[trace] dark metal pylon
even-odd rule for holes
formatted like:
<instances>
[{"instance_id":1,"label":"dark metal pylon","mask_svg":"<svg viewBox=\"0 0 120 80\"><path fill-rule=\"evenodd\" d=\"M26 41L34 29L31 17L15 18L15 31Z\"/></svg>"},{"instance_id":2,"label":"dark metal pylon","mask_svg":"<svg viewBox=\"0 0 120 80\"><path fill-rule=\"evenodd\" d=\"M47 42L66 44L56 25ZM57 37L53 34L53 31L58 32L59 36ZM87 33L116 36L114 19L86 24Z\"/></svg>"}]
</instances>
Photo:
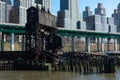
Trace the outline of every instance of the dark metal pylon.
<instances>
[{"instance_id":1,"label":"dark metal pylon","mask_svg":"<svg viewBox=\"0 0 120 80\"><path fill-rule=\"evenodd\" d=\"M26 32L26 51L29 53L37 55L37 56L40 55L41 47L41 43L40 45L41 39L41 28L42 26L39 22L39 9L34 7L32 7L28 9L27 12L27 17Z\"/></svg>"},{"instance_id":2,"label":"dark metal pylon","mask_svg":"<svg viewBox=\"0 0 120 80\"><path fill-rule=\"evenodd\" d=\"M26 26L26 51L33 54L40 55L41 47L42 43L41 45L41 29L42 25L38 24L40 23L32 24L27 23Z\"/></svg>"}]
</instances>

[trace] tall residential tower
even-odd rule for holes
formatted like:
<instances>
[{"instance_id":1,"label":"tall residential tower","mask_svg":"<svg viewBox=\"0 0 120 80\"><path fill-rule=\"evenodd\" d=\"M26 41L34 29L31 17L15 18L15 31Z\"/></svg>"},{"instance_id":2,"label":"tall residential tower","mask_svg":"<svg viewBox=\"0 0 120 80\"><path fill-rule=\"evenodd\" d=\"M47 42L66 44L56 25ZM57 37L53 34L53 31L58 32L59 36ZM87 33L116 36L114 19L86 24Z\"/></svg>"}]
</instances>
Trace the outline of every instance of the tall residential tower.
<instances>
[{"instance_id":1,"label":"tall residential tower","mask_svg":"<svg viewBox=\"0 0 120 80\"><path fill-rule=\"evenodd\" d=\"M46 11L48 11L52 12L52 0L35 0L40 4L41 4Z\"/></svg>"},{"instance_id":2,"label":"tall residential tower","mask_svg":"<svg viewBox=\"0 0 120 80\"><path fill-rule=\"evenodd\" d=\"M9 23L9 11L10 11L12 6L11 1L12 0L0 0L0 22Z\"/></svg>"},{"instance_id":3,"label":"tall residential tower","mask_svg":"<svg viewBox=\"0 0 120 80\"><path fill-rule=\"evenodd\" d=\"M106 10L103 6L102 3L98 3L98 6L95 10L95 15L91 15L90 12L91 14L90 8L87 7L87 10L86 8L84 12L83 13L85 22L86 20L87 30L93 30L99 32L104 32L108 33L109 32L116 33L116 25L114 23L114 18L107 17L106 14ZM97 40L98 39L92 38L91 37L91 42L96 42ZM107 39L103 39L105 43L106 41L107 43Z\"/></svg>"},{"instance_id":4,"label":"tall residential tower","mask_svg":"<svg viewBox=\"0 0 120 80\"><path fill-rule=\"evenodd\" d=\"M117 9L115 9L113 15L112 13L112 17L114 18L114 21L117 26L117 32L120 32L120 2L117 7Z\"/></svg>"},{"instance_id":5,"label":"tall residential tower","mask_svg":"<svg viewBox=\"0 0 120 80\"><path fill-rule=\"evenodd\" d=\"M85 22L82 21L81 14L79 12L79 0L60 0L60 11L58 12L57 25L58 27L62 27L70 29L84 29L85 31L86 27Z\"/></svg>"},{"instance_id":6,"label":"tall residential tower","mask_svg":"<svg viewBox=\"0 0 120 80\"><path fill-rule=\"evenodd\" d=\"M6 3L5 13L6 12L5 14L6 16L5 22L8 23L10 22L9 18L10 14L10 10L12 9L12 4L11 0L1 0Z\"/></svg>"},{"instance_id":7,"label":"tall residential tower","mask_svg":"<svg viewBox=\"0 0 120 80\"><path fill-rule=\"evenodd\" d=\"M38 9L44 8L47 12L49 10L51 13L51 7L52 3L51 5L52 0L14 0L14 5L10 13L10 22L13 23L25 24L27 19L27 18L26 14L27 16L26 11L27 9L32 6L36 7L37 6L40 8Z\"/></svg>"},{"instance_id":8,"label":"tall residential tower","mask_svg":"<svg viewBox=\"0 0 120 80\"><path fill-rule=\"evenodd\" d=\"M98 6L95 10L95 14L98 15L106 16L106 9L104 8L102 3L98 3Z\"/></svg>"},{"instance_id":9,"label":"tall residential tower","mask_svg":"<svg viewBox=\"0 0 120 80\"><path fill-rule=\"evenodd\" d=\"M86 21L87 17L94 15L93 14L91 10L90 11L90 7L86 6L85 11L83 13L83 20Z\"/></svg>"}]
</instances>

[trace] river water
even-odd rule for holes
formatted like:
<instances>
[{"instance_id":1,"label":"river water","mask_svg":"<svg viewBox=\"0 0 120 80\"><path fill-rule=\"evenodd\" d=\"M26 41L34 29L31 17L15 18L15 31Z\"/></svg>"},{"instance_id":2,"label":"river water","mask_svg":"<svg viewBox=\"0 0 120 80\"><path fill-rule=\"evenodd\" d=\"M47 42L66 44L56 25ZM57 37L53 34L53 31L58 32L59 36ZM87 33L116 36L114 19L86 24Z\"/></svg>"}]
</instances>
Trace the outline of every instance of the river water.
<instances>
[{"instance_id":1,"label":"river water","mask_svg":"<svg viewBox=\"0 0 120 80\"><path fill-rule=\"evenodd\" d=\"M0 71L0 80L120 80L120 69L117 69L117 72L113 74L114 73L110 74L94 74L96 73L92 74L81 74L77 72L62 72L48 71L50 72L46 71Z\"/></svg>"}]
</instances>

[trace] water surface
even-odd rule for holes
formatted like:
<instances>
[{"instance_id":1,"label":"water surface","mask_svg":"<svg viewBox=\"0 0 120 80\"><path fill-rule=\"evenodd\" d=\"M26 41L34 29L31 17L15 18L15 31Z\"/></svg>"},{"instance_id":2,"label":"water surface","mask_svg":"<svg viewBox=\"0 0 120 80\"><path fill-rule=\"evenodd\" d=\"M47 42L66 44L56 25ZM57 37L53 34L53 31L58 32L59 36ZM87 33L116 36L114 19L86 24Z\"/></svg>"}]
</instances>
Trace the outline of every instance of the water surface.
<instances>
[{"instance_id":1,"label":"water surface","mask_svg":"<svg viewBox=\"0 0 120 80\"><path fill-rule=\"evenodd\" d=\"M96 73L92 74L81 74L77 72L60 72L50 71L52 72L44 71L0 71L0 80L120 80L120 73L119 68L116 73L112 74L114 73L110 74L94 74Z\"/></svg>"}]
</instances>

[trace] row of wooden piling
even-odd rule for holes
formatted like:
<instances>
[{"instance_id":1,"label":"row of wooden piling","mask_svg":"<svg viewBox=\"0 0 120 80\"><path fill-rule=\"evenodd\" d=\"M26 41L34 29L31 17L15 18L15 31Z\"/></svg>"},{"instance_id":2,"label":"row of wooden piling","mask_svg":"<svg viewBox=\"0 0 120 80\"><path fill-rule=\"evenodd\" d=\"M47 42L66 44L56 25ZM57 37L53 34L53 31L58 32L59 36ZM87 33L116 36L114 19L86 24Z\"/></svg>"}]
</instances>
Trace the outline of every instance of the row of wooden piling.
<instances>
[{"instance_id":1,"label":"row of wooden piling","mask_svg":"<svg viewBox=\"0 0 120 80\"><path fill-rule=\"evenodd\" d=\"M13 70L13 61L8 60L10 61L1 60L0 63L0 70Z\"/></svg>"},{"instance_id":2,"label":"row of wooden piling","mask_svg":"<svg viewBox=\"0 0 120 80\"><path fill-rule=\"evenodd\" d=\"M113 57L108 56L104 55L95 55L87 53L77 52L68 52L70 53L65 53L62 55L61 56L61 60L60 58L58 62L57 60L54 64L55 70L63 71L78 72L86 74L95 73L111 73L115 72L115 64L114 60L115 61Z\"/></svg>"},{"instance_id":3,"label":"row of wooden piling","mask_svg":"<svg viewBox=\"0 0 120 80\"><path fill-rule=\"evenodd\" d=\"M69 53L64 53L58 58L56 60L56 57L54 62L53 62L46 65L46 60L44 61L45 60L40 61L36 60L26 60L20 59L11 61L9 60L10 61L1 60L0 63L0 70L50 70L62 71L73 72L77 72L85 74L98 73L114 73L115 71L116 59L113 57L105 55L97 55L88 53L78 52L67 52ZM51 65L52 63L52 68L50 69L50 65Z\"/></svg>"},{"instance_id":4,"label":"row of wooden piling","mask_svg":"<svg viewBox=\"0 0 120 80\"><path fill-rule=\"evenodd\" d=\"M44 70L48 70L49 66L50 65L43 62L35 60L21 60L17 59L19 60L12 60L14 61L6 60L0 60L0 70L40 70L40 71Z\"/></svg>"}]
</instances>

